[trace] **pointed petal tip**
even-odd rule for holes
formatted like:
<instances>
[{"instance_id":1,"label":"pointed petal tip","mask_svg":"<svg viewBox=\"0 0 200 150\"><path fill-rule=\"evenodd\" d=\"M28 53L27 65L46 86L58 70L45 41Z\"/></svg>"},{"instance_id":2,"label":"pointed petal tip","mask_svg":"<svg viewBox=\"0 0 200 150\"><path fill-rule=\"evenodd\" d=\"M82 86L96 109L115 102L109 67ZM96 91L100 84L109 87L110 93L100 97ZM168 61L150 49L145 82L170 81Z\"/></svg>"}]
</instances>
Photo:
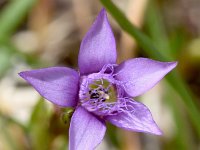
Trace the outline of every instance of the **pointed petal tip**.
<instances>
[{"instance_id":1,"label":"pointed petal tip","mask_svg":"<svg viewBox=\"0 0 200 150\"><path fill-rule=\"evenodd\" d=\"M105 20L106 23L110 26L110 23L108 19L107 12L105 8L102 8L98 15L97 18L101 18L102 21ZM111 27L110 28L111 28ZM112 29L111 30L112 30Z\"/></svg>"},{"instance_id":2,"label":"pointed petal tip","mask_svg":"<svg viewBox=\"0 0 200 150\"><path fill-rule=\"evenodd\" d=\"M171 70L175 68L178 64L178 62L176 61L172 61L174 62L168 62L168 66L170 69Z\"/></svg>"},{"instance_id":3,"label":"pointed petal tip","mask_svg":"<svg viewBox=\"0 0 200 150\"><path fill-rule=\"evenodd\" d=\"M135 130L135 132L139 132L148 134L153 135L162 136L163 134L163 133L158 126L153 130L149 131L139 130ZM128 130L129 130L129 129L128 128Z\"/></svg>"},{"instance_id":4,"label":"pointed petal tip","mask_svg":"<svg viewBox=\"0 0 200 150\"><path fill-rule=\"evenodd\" d=\"M23 72L19 72L18 74L21 78L23 76Z\"/></svg>"},{"instance_id":5,"label":"pointed petal tip","mask_svg":"<svg viewBox=\"0 0 200 150\"><path fill-rule=\"evenodd\" d=\"M124 83L131 83L129 84L125 84L125 86L124 87L127 94L133 97L136 97L144 93L153 87L168 73L176 67L178 63L177 61L169 62L162 62L146 58L139 57L141 58L136 58L127 60L122 63L116 68L115 72L117 73L116 78L121 81L124 81Z\"/></svg>"},{"instance_id":6,"label":"pointed petal tip","mask_svg":"<svg viewBox=\"0 0 200 150\"><path fill-rule=\"evenodd\" d=\"M100 11L98 16L102 16L101 17L106 19L107 20L108 20L107 16L107 12L105 8L102 8Z\"/></svg>"},{"instance_id":7,"label":"pointed petal tip","mask_svg":"<svg viewBox=\"0 0 200 150\"><path fill-rule=\"evenodd\" d=\"M156 123L154 125L155 128L150 132L148 133L156 135L161 136L163 135L163 131L158 127Z\"/></svg>"},{"instance_id":8,"label":"pointed petal tip","mask_svg":"<svg viewBox=\"0 0 200 150\"><path fill-rule=\"evenodd\" d=\"M111 28L107 15L105 8L102 8L89 30L84 37L81 43L80 48L78 59L79 70L81 75L84 75L92 73L99 72L102 68L104 65L111 64L115 64L116 62L117 56L116 45L114 35Z\"/></svg>"},{"instance_id":9,"label":"pointed petal tip","mask_svg":"<svg viewBox=\"0 0 200 150\"><path fill-rule=\"evenodd\" d=\"M155 135L162 136L163 135L163 131L162 131L159 129L155 134Z\"/></svg>"},{"instance_id":10,"label":"pointed petal tip","mask_svg":"<svg viewBox=\"0 0 200 150\"><path fill-rule=\"evenodd\" d=\"M166 69L166 74L165 75L171 71L177 66L178 62L176 61L172 61L174 62L163 62L164 66L163 64L163 69Z\"/></svg>"},{"instance_id":11,"label":"pointed petal tip","mask_svg":"<svg viewBox=\"0 0 200 150\"><path fill-rule=\"evenodd\" d=\"M102 14L106 15L106 9L103 7L100 12L100 14Z\"/></svg>"},{"instance_id":12,"label":"pointed petal tip","mask_svg":"<svg viewBox=\"0 0 200 150\"><path fill-rule=\"evenodd\" d=\"M172 66L173 70L178 64L178 61L175 61L173 62L172 63L173 68Z\"/></svg>"},{"instance_id":13,"label":"pointed petal tip","mask_svg":"<svg viewBox=\"0 0 200 150\"><path fill-rule=\"evenodd\" d=\"M21 78L26 79L25 77L26 75L26 71L22 71L24 72L19 72L18 74Z\"/></svg>"},{"instance_id":14,"label":"pointed petal tip","mask_svg":"<svg viewBox=\"0 0 200 150\"><path fill-rule=\"evenodd\" d=\"M126 102L126 109L120 113L118 115L112 116L107 116L104 118L112 124L120 128L124 128L123 129L135 132L142 132L155 135L160 135L164 134L162 132L154 120L150 111L145 105L139 102L132 100ZM127 109L128 107L129 109L128 111Z\"/></svg>"},{"instance_id":15,"label":"pointed petal tip","mask_svg":"<svg viewBox=\"0 0 200 150\"><path fill-rule=\"evenodd\" d=\"M28 77L28 74L27 73L28 71L21 71L23 72L19 72L18 75L22 78L28 82L28 78L27 80Z\"/></svg>"},{"instance_id":16,"label":"pointed petal tip","mask_svg":"<svg viewBox=\"0 0 200 150\"><path fill-rule=\"evenodd\" d=\"M161 136L163 135L163 131L159 128L155 122L154 121L154 125L152 125L152 128L148 130L145 130L141 129L143 130L139 129L140 130L136 129L134 130L130 128L119 127L121 128L132 132L138 132L152 135Z\"/></svg>"},{"instance_id":17,"label":"pointed petal tip","mask_svg":"<svg viewBox=\"0 0 200 150\"><path fill-rule=\"evenodd\" d=\"M178 65L178 61L173 61L174 65L177 66Z\"/></svg>"}]
</instances>

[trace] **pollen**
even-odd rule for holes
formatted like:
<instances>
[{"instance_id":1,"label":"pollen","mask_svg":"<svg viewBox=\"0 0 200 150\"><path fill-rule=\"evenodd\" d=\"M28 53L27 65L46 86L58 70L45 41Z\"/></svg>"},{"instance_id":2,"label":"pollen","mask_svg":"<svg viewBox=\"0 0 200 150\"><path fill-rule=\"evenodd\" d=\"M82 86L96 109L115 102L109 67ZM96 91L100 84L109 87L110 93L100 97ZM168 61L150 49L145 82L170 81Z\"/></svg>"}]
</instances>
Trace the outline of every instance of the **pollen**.
<instances>
[{"instance_id":1,"label":"pollen","mask_svg":"<svg viewBox=\"0 0 200 150\"><path fill-rule=\"evenodd\" d=\"M116 100L116 90L114 86L114 85L107 80L105 79L100 79L95 81L89 85L89 90L88 94L90 99L98 99L98 102L115 102Z\"/></svg>"}]
</instances>

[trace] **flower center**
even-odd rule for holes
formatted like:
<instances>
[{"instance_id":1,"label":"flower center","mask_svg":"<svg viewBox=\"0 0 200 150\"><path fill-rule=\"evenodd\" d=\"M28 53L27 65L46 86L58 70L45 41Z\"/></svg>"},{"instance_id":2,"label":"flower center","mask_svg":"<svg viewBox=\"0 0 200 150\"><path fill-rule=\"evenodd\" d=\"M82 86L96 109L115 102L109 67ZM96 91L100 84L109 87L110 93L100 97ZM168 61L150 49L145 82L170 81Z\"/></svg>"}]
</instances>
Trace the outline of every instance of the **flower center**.
<instances>
[{"instance_id":1,"label":"flower center","mask_svg":"<svg viewBox=\"0 0 200 150\"><path fill-rule=\"evenodd\" d=\"M116 89L108 80L104 79L100 79L95 81L89 85L89 89L88 93L89 99L98 99L99 103L100 101L103 102L107 103L112 102L116 102L117 97L116 96L117 92L116 94Z\"/></svg>"},{"instance_id":2,"label":"flower center","mask_svg":"<svg viewBox=\"0 0 200 150\"><path fill-rule=\"evenodd\" d=\"M122 93L122 88L119 87L118 81L113 78L112 74L107 74L103 73L99 72L101 73L96 73L85 76L82 77L80 85L79 97L80 101L80 105L89 111L92 112L97 115L102 116L110 115L114 115L121 111L121 107L124 105L120 100Z\"/></svg>"}]
</instances>

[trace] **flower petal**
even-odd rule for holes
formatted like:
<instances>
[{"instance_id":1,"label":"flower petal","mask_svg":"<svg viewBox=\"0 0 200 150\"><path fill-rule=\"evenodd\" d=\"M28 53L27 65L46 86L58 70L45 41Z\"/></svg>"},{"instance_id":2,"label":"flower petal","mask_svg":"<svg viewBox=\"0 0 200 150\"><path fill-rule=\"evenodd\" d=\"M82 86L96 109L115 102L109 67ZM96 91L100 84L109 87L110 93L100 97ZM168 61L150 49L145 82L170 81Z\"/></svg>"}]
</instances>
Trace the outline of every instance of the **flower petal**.
<instances>
[{"instance_id":1,"label":"flower petal","mask_svg":"<svg viewBox=\"0 0 200 150\"><path fill-rule=\"evenodd\" d=\"M78 108L77 108L72 117L70 125L70 129L69 138L70 138L69 145L69 149L72 150L93 150L102 140L104 136L106 129L105 123L101 120L100 120L95 116L84 109L85 108L80 107Z\"/></svg>"},{"instance_id":2,"label":"flower petal","mask_svg":"<svg viewBox=\"0 0 200 150\"><path fill-rule=\"evenodd\" d=\"M82 74L87 74L97 72L101 70L104 65L109 64L115 64L117 56L116 51L116 46L114 36L112 30L108 21L105 9L102 9L92 26L82 41L80 48L79 56L78 59L78 63L81 75Z\"/></svg>"},{"instance_id":3,"label":"flower petal","mask_svg":"<svg viewBox=\"0 0 200 150\"><path fill-rule=\"evenodd\" d=\"M122 63L117 67L115 71L116 75L116 79L121 80L123 84L123 86L125 90L128 95L134 97L138 96L142 94L153 87L154 86L169 72L176 67L177 63L178 62L161 62L145 58L134 58L136 59L131 59L126 61Z\"/></svg>"},{"instance_id":4,"label":"flower petal","mask_svg":"<svg viewBox=\"0 0 200 150\"><path fill-rule=\"evenodd\" d=\"M23 78L29 83L45 98L53 103L64 107L69 106L67 107L72 107L76 105L77 101L79 79L79 77L78 73L74 70L69 68L63 67L50 67L52 68L47 68L29 71L27 71L19 73L19 75Z\"/></svg>"},{"instance_id":5,"label":"flower petal","mask_svg":"<svg viewBox=\"0 0 200 150\"><path fill-rule=\"evenodd\" d=\"M117 126L117 127L124 128L124 129L139 132L144 132L159 135L163 134L162 133L154 121L152 117L151 113L147 107L143 104L133 100L131 100L126 104L126 108L124 108L124 111L116 115L108 116L105 119L109 121L111 123Z\"/></svg>"}]
</instances>

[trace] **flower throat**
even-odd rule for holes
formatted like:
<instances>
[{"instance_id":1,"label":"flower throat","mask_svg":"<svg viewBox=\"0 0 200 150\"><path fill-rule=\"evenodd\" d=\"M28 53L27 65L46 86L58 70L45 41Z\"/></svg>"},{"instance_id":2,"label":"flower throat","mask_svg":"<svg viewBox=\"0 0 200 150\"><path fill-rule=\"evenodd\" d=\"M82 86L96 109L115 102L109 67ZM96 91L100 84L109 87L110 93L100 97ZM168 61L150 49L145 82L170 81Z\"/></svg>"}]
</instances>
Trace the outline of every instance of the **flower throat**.
<instances>
[{"instance_id":1,"label":"flower throat","mask_svg":"<svg viewBox=\"0 0 200 150\"><path fill-rule=\"evenodd\" d=\"M117 97L116 96L117 92L116 94L116 89L110 82L105 79L98 79L100 80L95 80L94 82L89 85L89 90L87 94L90 100L91 99L98 99L98 102L106 102L104 103L116 102Z\"/></svg>"}]
</instances>

